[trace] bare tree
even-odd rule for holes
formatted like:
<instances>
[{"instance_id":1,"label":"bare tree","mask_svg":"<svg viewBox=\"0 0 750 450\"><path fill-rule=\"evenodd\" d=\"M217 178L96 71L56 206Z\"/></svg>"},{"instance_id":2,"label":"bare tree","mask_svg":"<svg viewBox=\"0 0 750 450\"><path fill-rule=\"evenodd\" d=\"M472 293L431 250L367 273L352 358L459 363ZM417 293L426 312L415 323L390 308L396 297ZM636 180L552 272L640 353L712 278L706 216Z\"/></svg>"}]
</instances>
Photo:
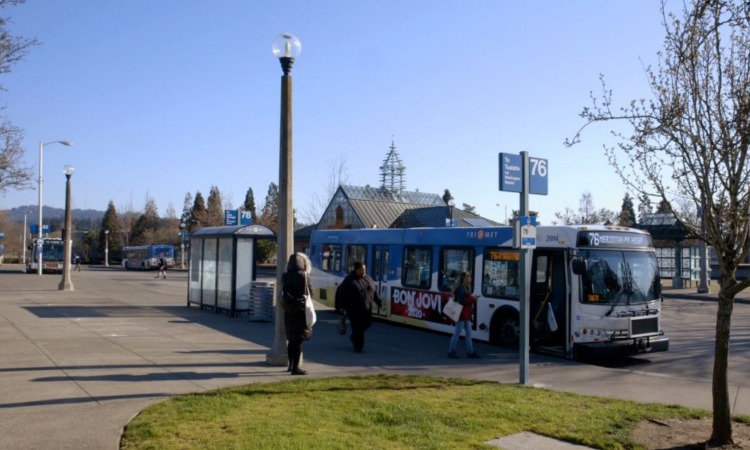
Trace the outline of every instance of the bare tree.
<instances>
[{"instance_id":1,"label":"bare tree","mask_svg":"<svg viewBox=\"0 0 750 450\"><path fill-rule=\"evenodd\" d=\"M24 135L23 130L15 126L6 119L0 125L0 194L10 189L22 190L31 188L33 177L32 168L24 164L23 158L24 152L21 143ZM0 17L0 74L10 73L13 65L22 60L28 53L31 47L38 44L37 39L29 39L11 35L6 28L10 19L6 17ZM0 8L21 4L25 0L0 0ZM1 84L0 90L4 90Z\"/></svg>"},{"instance_id":2,"label":"bare tree","mask_svg":"<svg viewBox=\"0 0 750 450\"><path fill-rule=\"evenodd\" d=\"M594 205L592 193L588 192L584 192L579 200L579 207L576 212L567 206L562 212L556 212L555 217L563 224L569 225L572 224L597 224L614 223L617 218L617 214L613 211L603 208L597 210Z\"/></svg>"},{"instance_id":3,"label":"bare tree","mask_svg":"<svg viewBox=\"0 0 750 450\"><path fill-rule=\"evenodd\" d=\"M345 155L340 155L338 161L328 161L329 171L328 177L324 186L323 195L316 192L312 193L306 207L300 211L300 219L302 223L311 224L318 223L325 210L329 204L339 186L349 182L349 174L346 166L347 162Z\"/></svg>"},{"instance_id":4,"label":"bare tree","mask_svg":"<svg viewBox=\"0 0 750 450\"><path fill-rule=\"evenodd\" d=\"M652 98L636 100L617 110L612 109L612 94L603 79L601 99L592 95L593 106L584 108L581 115L587 122L582 129L595 122L623 121L629 125L630 135L612 132L619 139L616 146L607 148L608 159L626 185L641 193L654 189L668 207L696 238L704 240L715 249L721 278L716 322L715 351L712 383L713 407L712 445L727 445L733 443L728 386L728 367L731 321L735 295L750 286L750 279L738 280L735 274L739 264L746 260L750 247L750 165L747 158L750 145L750 4L742 0L692 0L685 3L681 16L668 12L663 1L661 9L665 31L664 49L660 53L657 68L646 68ZM704 235L681 208L673 206L678 198L687 198L703 210ZM579 141L580 131L568 144Z\"/></svg>"},{"instance_id":5,"label":"bare tree","mask_svg":"<svg viewBox=\"0 0 750 450\"><path fill-rule=\"evenodd\" d=\"M24 154L24 150L21 146L21 141L23 137L23 132L19 129L15 127L6 120L0 126L0 135L4 141L4 145L0 146L0 193L3 193L10 189L14 189L21 190L30 188L32 184L33 175L31 167L24 164L23 158Z\"/></svg>"}]
</instances>

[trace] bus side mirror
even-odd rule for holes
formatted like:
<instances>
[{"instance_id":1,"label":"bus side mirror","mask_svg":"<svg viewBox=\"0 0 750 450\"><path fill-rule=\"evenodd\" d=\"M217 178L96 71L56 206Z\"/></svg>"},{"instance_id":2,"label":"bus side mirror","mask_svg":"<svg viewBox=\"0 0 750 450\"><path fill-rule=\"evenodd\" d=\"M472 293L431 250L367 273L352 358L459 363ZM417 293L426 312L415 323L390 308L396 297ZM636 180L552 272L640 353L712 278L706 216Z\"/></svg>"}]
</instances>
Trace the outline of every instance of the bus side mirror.
<instances>
[{"instance_id":1,"label":"bus side mirror","mask_svg":"<svg viewBox=\"0 0 750 450\"><path fill-rule=\"evenodd\" d=\"M578 275L582 275L586 273L586 264L584 260L580 259L573 259L572 262L572 269L574 274Z\"/></svg>"},{"instance_id":2,"label":"bus side mirror","mask_svg":"<svg viewBox=\"0 0 750 450\"><path fill-rule=\"evenodd\" d=\"M661 280L658 276L655 281L654 292L656 298L658 298L662 296L662 284ZM663 297L662 300L663 302Z\"/></svg>"}]
</instances>

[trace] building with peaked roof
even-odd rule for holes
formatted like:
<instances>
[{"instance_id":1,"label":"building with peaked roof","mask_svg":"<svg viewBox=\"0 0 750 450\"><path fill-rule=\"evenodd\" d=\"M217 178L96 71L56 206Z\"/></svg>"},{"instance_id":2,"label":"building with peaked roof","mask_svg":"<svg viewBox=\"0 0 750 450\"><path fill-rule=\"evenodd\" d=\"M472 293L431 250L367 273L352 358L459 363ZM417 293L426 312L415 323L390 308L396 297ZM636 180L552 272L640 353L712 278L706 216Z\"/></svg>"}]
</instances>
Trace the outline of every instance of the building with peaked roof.
<instances>
[{"instance_id":1,"label":"building with peaked roof","mask_svg":"<svg viewBox=\"0 0 750 450\"><path fill-rule=\"evenodd\" d=\"M446 204L441 195L404 190L405 167L401 162L393 142L389 153L381 167L381 187L343 185L339 186L317 224L295 231L295 251L303 251L309 243L313 229L403 228L430 227L439 227L452 226L463 227L485 227L502 225L491 220Z\"/></svg>"}]
</instances>

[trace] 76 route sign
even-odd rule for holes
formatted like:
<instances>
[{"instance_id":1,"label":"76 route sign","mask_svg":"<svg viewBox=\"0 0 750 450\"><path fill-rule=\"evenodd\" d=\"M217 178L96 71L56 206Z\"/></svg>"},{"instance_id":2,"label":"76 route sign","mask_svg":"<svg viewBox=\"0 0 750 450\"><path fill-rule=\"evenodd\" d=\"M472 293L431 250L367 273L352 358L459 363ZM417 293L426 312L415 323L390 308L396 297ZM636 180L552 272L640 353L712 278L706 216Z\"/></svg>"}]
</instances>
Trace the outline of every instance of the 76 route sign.
<instances>
[{"instance_id":1,"label":"76 route sign","mask_svg":"<svg viewBox=\"0 0 750 450\"><path fill-rule=\"evenodd\" d=\"M523 188L523 160L520 154L499 153L500 191L522 192ZM529 194L548 195L548 164L547 159L529 157Z\"/></svg>"}]
</instances>

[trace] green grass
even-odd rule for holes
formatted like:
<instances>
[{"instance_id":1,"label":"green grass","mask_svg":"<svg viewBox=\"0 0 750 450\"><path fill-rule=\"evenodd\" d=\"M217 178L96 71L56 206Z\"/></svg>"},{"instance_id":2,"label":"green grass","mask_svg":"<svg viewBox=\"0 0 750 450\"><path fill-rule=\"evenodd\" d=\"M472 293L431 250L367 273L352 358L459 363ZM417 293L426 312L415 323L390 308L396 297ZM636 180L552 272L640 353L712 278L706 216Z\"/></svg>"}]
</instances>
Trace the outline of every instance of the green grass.
<instances>
[{"instance_id":1,"label":"green grass","mask_svg":"<svg viewBox=\"0 0 750 450\"><path fill-rule=\"evenodd\" d=\"M628 438L632 429L641 420L674 418L693 419L709 417L711 412L680 407L640 403L557 392L544 389L471 380L408 376L377 375L364 377L309 378L223 389L209 393L178 396L154 405L141 412L126 428L121 443L121 449L424 449L487 448L483 443L494 438L527 431L578 444L603 449L638 449Z\"/></svg>"}]
</instances>

